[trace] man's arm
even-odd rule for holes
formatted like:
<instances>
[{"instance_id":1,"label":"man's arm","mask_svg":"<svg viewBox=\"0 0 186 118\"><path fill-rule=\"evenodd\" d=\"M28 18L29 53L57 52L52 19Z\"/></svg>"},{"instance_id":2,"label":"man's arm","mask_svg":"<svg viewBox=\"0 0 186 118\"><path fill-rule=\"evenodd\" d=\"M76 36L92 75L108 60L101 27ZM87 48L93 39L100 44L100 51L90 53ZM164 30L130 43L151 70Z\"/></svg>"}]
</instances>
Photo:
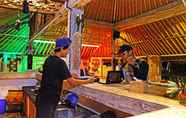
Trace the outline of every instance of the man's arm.
<instances>
[{"instance_id":1,"label":"man's arm","mask_svg":"<svg viewBox=\"0 0 186 118\"><path fill-rule=\"evenodd\" d=\"M90 78L86 80L80 80L73 77L72 77L68 78L68 79L63 81L63 90L68 90L74 88L83 84L86 84L91 83L95 81L95 78Z\"/></svg>"}]
</instances>

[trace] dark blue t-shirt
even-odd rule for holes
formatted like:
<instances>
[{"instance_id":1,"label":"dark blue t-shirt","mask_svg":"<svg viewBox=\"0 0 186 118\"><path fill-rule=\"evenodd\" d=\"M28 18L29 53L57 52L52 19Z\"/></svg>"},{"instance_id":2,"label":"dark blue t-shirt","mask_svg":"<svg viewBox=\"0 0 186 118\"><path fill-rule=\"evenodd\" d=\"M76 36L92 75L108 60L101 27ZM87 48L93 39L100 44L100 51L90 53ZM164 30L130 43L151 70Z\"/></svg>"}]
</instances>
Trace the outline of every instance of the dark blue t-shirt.
<instances>
[{"instance_id":1,"label":"dark blue t-shirt","mask_svg":"<svg viewBox=\"0 0 186 118\"><path fill-rule=\"evenodd\" d=\"M40 94L45 94L60 95L61 93L63 83L63 79L64 80L68 78L72 76L71 75L64 60L63 60L56 56L49 56L46 60L43 66L43 73L41 83Z\"/></svg>"}]
</instances>

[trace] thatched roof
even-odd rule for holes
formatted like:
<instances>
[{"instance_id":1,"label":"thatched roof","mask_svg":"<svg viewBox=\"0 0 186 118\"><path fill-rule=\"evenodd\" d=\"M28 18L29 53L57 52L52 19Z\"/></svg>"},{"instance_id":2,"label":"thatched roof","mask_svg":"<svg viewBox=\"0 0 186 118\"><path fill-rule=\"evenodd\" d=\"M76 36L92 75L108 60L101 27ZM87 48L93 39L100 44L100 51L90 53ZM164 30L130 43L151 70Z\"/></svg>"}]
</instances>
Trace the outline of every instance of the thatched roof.
<instances>
[{"instance_id":1,"label":"thatched roof","mask_svg":"<svg viewBox=\"0 0 186 118\"><path fill-rule=\"evenodd\" d=\"M85 28L83 34L83 43L90 44L95 44L101 46L98 48L82 48L82 57L97 56L111 56L111 52L112 29L116 29L122 32L122 36L135 47L134 51L137 56L152 55L186 55L186 8L181 0L92 0L89 4L84 7L85 15ZM43 33L37 39L48 40L55 40L56 38L67 34L67 23L63 20L54 25L50 27ZM15 19L19 11L9 9L15 8L19 8L21 6L11 2L7 0L6 6L3 2L0 2L0 18L0 25L5 24L5 20L1 20L6 18L6 21L10 21L14 18ZM63 5L64 1L60 2L54 0L45 0L46 6L48 1L52 7L44 7L37 8L38 12L42 13L46 13L53 14L61 7L58 6ZM45 55L49 53L52 49L52 45L47 45L36 43L36 47L35 52L36 55ZM10 36L2 36L1 32L0 40L4 40L3 42L1 41L0 45L4 45L8 43L7 45L14 45L13 36L10 41ZM10 46L12 50L8 50L5 45L5 47L0 47L0 51L12 51L16 50L16 47ZM13 30L9 30L2 33L4 34L17 31ZM31 6L31 11L36 12L35 7ZM18 49L18 52L22 50L24 49ZM40 47L44 48L38 48L37 44ZM5 5L8 9L5 9ZM52 18L52 15L49 16ZM39 0L42 2L43 0ZM38 11L41 10L42 12Z\"/></svg>"}]
</instances>

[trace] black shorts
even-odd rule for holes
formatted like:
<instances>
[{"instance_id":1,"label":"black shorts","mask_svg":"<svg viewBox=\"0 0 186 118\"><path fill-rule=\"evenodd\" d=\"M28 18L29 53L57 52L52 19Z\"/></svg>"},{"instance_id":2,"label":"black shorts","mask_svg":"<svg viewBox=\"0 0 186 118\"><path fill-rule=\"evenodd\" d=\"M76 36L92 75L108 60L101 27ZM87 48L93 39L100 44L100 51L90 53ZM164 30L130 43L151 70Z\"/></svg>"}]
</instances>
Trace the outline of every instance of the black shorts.
<instances>
[{"instance_id":1,"label":"black shorts","mask_svg":"<svg viewBox=\"0 0 186 118\"><path fill-rule=\"evenodd\" d=\"M38 95L36 99L36 112L37 110L36 114L36 118L54 118L56 107L58 103L60 97L57 95L48 94L44 95Z\"/></svg>"}]
</instances>

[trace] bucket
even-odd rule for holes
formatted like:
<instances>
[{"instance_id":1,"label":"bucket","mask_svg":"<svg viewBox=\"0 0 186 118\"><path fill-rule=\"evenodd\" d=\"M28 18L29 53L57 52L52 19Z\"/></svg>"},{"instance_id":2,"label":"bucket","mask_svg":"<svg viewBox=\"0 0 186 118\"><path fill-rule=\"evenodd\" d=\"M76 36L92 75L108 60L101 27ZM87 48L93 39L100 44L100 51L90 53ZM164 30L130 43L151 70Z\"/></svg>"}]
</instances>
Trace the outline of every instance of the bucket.
<instances>
[{"instance_id":1,"label":"bucket","mask_svg":"<svg viewBox=\"0 0 186 118\"><path fill-rule=\"evenodd\" d=\"M4 114L6 111L6 105L7 103L5 99L0 99L0 114Z\"/></svg>"},{"instance_id":2,"label":"bucket","mask_svg":"<svg viewBox=\"0 0 186 118\"><path fill-rule=\"evenodd\" d=\"M74 115L72 109L68 108L57 108L55 114L55 118L74 118Z\"/></svg>"},{"instance_id":3,"label":"bucket","mask_svg":"<svg viewBox=\"0 0 186 118\"><path fill-rule=\"evenodd\" d=\"M72 92L71 92L69 93L65 96L65 101L67 106L74 108L76 107L79 99L79 97L77 96L78 95Z\"/></svg>"}]
</instances>

